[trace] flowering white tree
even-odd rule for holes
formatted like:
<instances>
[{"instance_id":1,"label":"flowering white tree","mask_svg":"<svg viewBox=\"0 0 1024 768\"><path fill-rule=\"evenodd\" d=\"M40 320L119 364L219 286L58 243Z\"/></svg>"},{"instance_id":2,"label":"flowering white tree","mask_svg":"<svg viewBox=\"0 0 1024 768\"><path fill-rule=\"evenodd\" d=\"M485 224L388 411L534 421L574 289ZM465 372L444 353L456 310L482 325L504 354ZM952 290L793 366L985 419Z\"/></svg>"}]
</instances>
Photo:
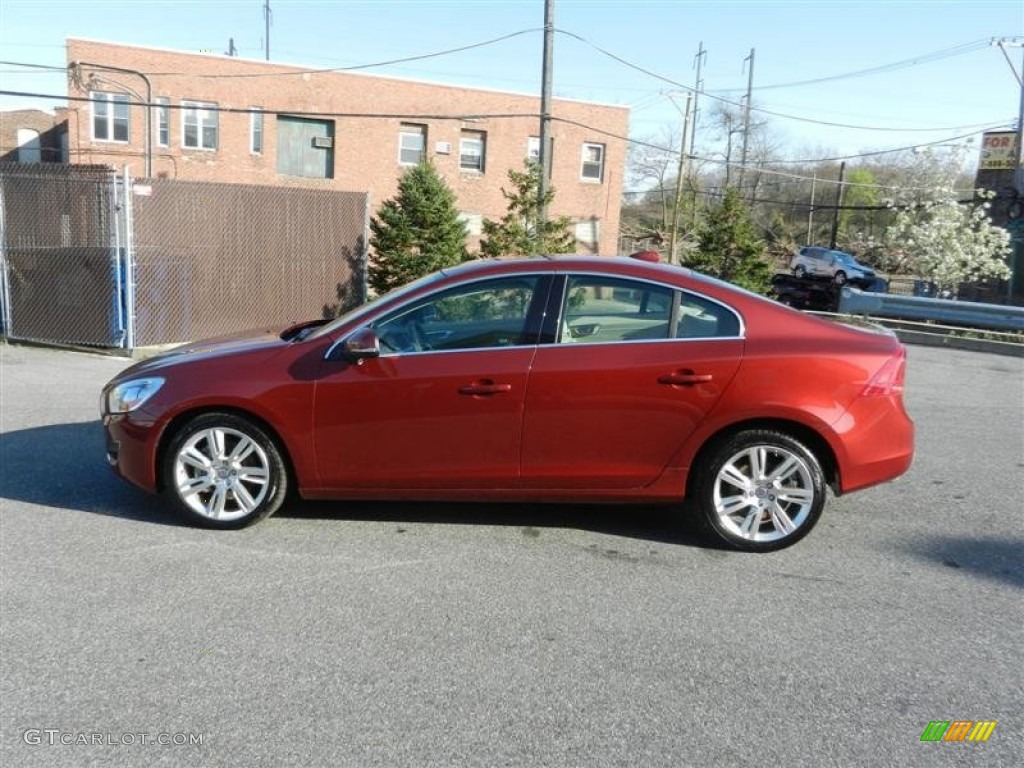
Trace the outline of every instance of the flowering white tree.
<instances>
[{"instance_id":1,"label":"flowering white tree","mask_svg":"<svg viewBox=\"0 0 1024 768\"><path fill-rule=\"evenodd\" d=\"M954 291L959 284L991 277L1010 277L1007 259L1010 250L1010 236L1006 230L992 225L989 215L991 194L978 189L972 202L958 202L971 193L955 187L962 178L966 147L958 147L953 152L943 153L934 148L917 151L910 157L907 171L909 184L896 192L889 203L899 211L883 237L885 245L901 269L933 282L943 291Z\"/></svg>"},{"instance_id":2,"label":"flowering white tree","mask_svg":"<svg viewBox=\"0 0 1024 768\"><path fill-rule=\"evenodd\" d=\"M903 208L885 234L885 241L891 250L901 252L905 267L917 276L932 281L942 290L954 290L959 284L989 277L1007 278L1011 274L1005 260L1010 250L1010 235L1005 229L992 225L988 212L991 193L979 193L978 202L958 203L952 189L937 189L934 201L920 203Z\"/></svg>"}]
</instances>

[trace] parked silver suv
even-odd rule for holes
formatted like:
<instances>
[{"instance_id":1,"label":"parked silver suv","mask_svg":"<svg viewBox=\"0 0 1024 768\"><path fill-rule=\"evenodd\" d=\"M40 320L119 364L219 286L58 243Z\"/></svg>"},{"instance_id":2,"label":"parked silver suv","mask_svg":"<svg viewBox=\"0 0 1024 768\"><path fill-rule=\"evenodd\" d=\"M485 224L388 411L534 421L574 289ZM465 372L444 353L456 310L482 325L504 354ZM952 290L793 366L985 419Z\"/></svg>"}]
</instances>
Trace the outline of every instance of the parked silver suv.
<instances>
[{"instance_id":1,"label":"parked silver suv","mask_svg":"<svg viewBox=\"0 0 1024 768\"><path fill-rule=\"evenodd\" d=\"M862 283L866 284L874 280L876 275L872 269L856 261L852 254L817 246L805 246L791 260L790 267L796 277L820 276L831 278L836 284L843 284L847 282Z\"/></svg>"}]
</instances>

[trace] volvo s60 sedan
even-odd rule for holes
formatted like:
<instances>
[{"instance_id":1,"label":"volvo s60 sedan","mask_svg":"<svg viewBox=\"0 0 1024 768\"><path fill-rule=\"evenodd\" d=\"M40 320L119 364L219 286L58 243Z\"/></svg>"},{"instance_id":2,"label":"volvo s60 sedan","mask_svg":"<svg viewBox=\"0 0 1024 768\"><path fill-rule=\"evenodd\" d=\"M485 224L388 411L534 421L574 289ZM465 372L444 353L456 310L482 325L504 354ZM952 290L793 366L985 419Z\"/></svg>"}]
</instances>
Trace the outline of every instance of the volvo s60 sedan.
<instances>
[{"instance_id":1,"label":"volvo s60 sedan","mask_svg":"<svg viewBox=\"0 0 1024 768\"><path fill-rule=\"evenodd\" d=\"M909 469L913 453L913 427L902 402L906 351L893 335L816 318L683 268L626 258L562 257L474 261L430 275L333 320L191 344L131 366L105 386L101 399L108 460L119 475L148 491L164 493L187 520L212 528L240 528L272 515L292 492L305 499L412 499L666 503L698 512L713 532L735 548L765 552L787 546L806 536L820 518L829 486L838 495L893 479Z\"/></svg>"}]
</instances>

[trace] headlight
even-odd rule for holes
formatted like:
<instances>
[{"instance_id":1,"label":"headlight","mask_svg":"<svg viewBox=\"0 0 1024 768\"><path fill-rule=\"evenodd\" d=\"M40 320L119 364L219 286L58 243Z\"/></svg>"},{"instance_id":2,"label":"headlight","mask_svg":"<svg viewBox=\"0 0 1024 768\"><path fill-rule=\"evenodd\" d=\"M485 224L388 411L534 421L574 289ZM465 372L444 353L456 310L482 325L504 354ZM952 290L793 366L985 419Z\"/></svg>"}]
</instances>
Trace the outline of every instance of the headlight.
<instances>
[{"instance_id":1,"label":"headlight","mask_svg":"<svg viewBox=\"0 0 1024 768\"><path fill-rule=\"evenodd\" d=\"M107 392L107 409L109 413L126 413L137 409L155 394L164 385L164 379L159 377L150 377L130 380L120 383Z\"/></svg>"}]
</instances>

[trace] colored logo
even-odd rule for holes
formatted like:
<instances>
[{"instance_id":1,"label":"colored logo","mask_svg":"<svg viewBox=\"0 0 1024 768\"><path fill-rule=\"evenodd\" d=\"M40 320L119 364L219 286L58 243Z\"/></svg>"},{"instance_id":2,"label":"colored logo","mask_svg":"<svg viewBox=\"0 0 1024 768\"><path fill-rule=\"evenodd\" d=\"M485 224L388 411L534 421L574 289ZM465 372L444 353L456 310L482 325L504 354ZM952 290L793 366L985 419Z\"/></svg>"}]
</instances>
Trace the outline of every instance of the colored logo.
<instances>
[{"instance_id":1,"label":"colored logo","mask_svg":"<svg viewBox=\"0 0 1024 768\"><path fill-rule=\"evenodd\" d=\"M954 742L970 741L975 742L983 742L988 740L997 725L997 721L931 721L919 739L924 742L935 742L939 741Z\"/></svg>"}]
</instances>

